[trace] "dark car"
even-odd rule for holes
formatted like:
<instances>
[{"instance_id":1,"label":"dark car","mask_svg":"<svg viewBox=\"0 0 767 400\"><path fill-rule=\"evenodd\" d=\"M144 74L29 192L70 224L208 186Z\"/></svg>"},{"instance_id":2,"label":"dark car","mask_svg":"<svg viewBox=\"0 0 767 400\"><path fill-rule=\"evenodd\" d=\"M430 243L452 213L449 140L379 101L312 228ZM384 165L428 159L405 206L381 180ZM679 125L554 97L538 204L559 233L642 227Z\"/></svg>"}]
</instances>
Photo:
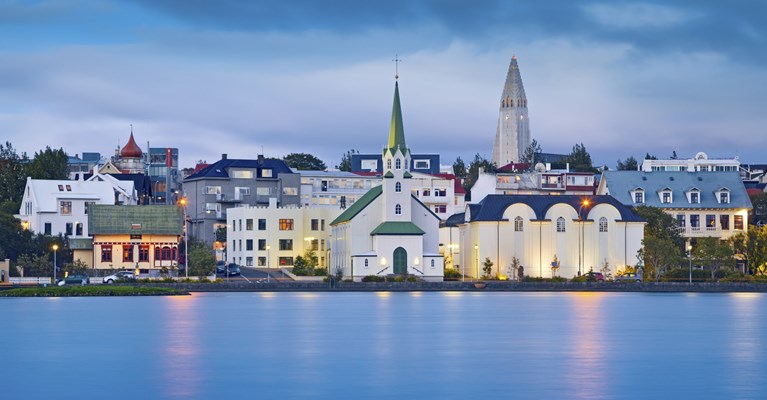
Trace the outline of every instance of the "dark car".
<instances>
[{"instance_id":1,"label":"dark car","mask_svg":"<svg viewBox=\"0 0 767 400\"><path fill-rule=\"evenodd\" d=\"M625 274L615 276L614 281L615 282L642 282L642 276L641 274L631 273L623 273Z\"/></svg>"},{"instance_id":2,"label":"dark car","mask_svg":"<svg viewBox=\"0 0 767 400\"><path fill-rule=\"evenodd\" d=\"M227 272L228 276L239 275L241 274L240 266L236 264L232 263L231 263L227 265L227 269L226 274Z\"/></svg>"},{"instance_id":3,"label":"dark car","mask_svg":"<svg viewBox=\"0 0 767 400\"><path fill-rule=\"evenodd\" d=\"M597 272L589 271L583 275L586 279L587 282L603 282L606 280L601 272Z\"/></svg>"},{"instance_id":4,"label":"dark car","mask_svg":"<svg viewBox=\"0 0 767 400\"><path fill-rule=\"evenodd\" d=\"M224 273L226 268L226 264L225 261L218 261L216 264L216 273Z\"/></svg>"},{"instance_id":5,"label":"dark car","mask_svg":"<svg viewBox=\"0 0 767 400\"><path fill-rule=\"evenodd\" d=\"M58 286L63 286L67 284L75 284L86 285L90 283L88 275L82 274L70 274L57 282Z\"/></svg>"}]
</instances>

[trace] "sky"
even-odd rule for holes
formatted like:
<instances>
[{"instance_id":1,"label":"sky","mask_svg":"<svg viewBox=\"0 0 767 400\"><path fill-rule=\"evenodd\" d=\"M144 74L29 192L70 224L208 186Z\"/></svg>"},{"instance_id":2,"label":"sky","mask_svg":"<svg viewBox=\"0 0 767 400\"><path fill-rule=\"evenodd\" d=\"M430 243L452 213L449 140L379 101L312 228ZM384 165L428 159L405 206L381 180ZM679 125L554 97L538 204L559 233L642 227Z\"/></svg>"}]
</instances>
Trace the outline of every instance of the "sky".
<instances>
[{"instance_id":1,"label":"sky","mask_svg":"<svg viewBox=\"0 0 767 400\"><path fill-rule=\"evenodd\" d=\"M333 168L348 149L377 154L387 141L393 95L396 56L406 140L413 153L441 154L442 164L451 164L458 156L468 161L476 154L491 158L502 89L512 54L517 57L528 100L531 135L546 152L568 154L576 143L583 143L597 165L616 166L616 160L646 155L691 157L700 150L712 157L738 157L744 163L767 163L767 2L703 0L678 1L466 0L255 0L251 1L153 0L0 0L0 139L31 155L47 146L64 149L70 155L96 151L108 156L127 142L131 128L140 147L179 147L181 167L191 167L198 161L216 162L225 153L231 158L281 157L290 153L311 153Z\"/></svg>"}]
</instances>

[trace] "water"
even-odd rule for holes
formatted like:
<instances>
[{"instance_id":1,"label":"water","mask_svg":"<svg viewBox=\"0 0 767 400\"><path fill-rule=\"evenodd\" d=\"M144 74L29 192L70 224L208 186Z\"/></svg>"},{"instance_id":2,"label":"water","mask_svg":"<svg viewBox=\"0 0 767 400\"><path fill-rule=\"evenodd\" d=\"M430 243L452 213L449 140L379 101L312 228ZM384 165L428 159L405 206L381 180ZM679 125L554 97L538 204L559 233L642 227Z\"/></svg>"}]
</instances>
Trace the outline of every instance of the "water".
<instances>
[{"instance_id":1,"label":"water","mask_svg":"<svg viewBox=\"0 0 767 400\"><path fill-rule=\"evenodd\" d=\"M304 398L447 399L757 399L767 397L766 364L767 294L533 293L211 293L180 297L112 298L0 299L0 399L70 399L93 398L118 399L300 399Z\"/></svg>"}]
</instances>

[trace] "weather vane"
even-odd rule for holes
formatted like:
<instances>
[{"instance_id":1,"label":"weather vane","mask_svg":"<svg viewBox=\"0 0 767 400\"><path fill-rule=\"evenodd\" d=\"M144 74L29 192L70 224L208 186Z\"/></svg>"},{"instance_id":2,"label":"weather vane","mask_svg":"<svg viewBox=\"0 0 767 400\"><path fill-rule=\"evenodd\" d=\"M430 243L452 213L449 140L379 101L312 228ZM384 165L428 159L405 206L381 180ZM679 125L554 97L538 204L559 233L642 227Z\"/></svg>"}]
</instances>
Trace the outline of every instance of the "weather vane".
<instances>
[{"instance_id":1,"label":"weather vane","mask_svg":"<svg viewBox=\"0 0 767 400\"><path fill-rule=\"evenodd\" d=\"M395 55L395 59L391 60L394 62L395 62L395 80L399 79L398 78L398 63L403 61L397 57L399 56L397 55Z\"/></svg>"}]
</instances>

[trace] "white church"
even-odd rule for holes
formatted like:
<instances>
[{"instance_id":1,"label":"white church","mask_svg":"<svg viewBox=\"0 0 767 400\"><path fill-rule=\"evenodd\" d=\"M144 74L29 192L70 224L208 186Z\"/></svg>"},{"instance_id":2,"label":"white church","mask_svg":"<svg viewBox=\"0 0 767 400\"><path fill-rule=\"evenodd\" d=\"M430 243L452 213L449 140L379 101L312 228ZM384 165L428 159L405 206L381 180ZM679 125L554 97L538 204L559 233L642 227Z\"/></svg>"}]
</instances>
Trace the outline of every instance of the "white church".
<instances>
[{"instance_id":1,"label":"white church","mask_svg":"<svg viewBox=\"0 0 767 400\"><path fill-rule=\"evenodd\" d=\"M365 276L412 275L427 281L442 281L444 274L444 258L439 253L439 228L440 218L411 193L412 175L410 171L411 151L406 147L397 81L395 83L394 101L388 142L383 151L383 184L370 190L331 223L332 232L330 258L331 273L341 269L344 277L359 281Z\"/></svg>"}]
</instances>

